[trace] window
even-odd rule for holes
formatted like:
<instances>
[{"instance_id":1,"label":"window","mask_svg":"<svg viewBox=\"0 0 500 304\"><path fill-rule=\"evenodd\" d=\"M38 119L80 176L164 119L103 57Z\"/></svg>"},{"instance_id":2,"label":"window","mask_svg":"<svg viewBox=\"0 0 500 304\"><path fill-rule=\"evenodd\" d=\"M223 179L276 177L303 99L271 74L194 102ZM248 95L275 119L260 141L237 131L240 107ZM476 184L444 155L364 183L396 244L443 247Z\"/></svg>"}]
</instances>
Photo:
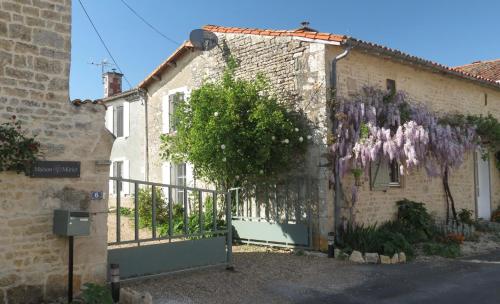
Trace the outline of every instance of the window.
<instances>
[{"instance_id":1,"label":"window","mask_svg":"<svg viewBox=\"0 0 500 304\"><path fill-rule=\"evenodd\" d=\"M108 105L106 112L106 126L108 130L114 134L117 138L124 137L129 137L130 106L130 102L124 102L118 105Z\"/></svg>"},{"instance_id":2,"label":"window","mask_svg":"<svg viewBox=\"0 0 500 304\"><path fill-rule=\"evenodd\" d=\"M484 93L484 105L487 106L488 104L488 94L486 93Z\"/></svg>"},{"instance_id":3,"label":"window","mask_svg":"<svg viewBox=\"0 0 500 304\"><path fill-rule=\"evenodd\" d=\"M113 162L113 177L122 177L123 175L123 161L117 161ZM117 183L119 182L113 182L113 193L117 193ZM123 190L123 184L120 182L121 189Z\"/></svg>"},{"instance_id":4,"label":"window","mask_svg":"<svg viewBox=\"0 0 500 304\"><path fill-rule=\"evenodd\" d=\"M175 132L176 130L176 125L175 114L176 108L179 103L184 101L184 93L177 93L169 95L169 128L170 132Z\"/></svg>"},{"instance_id":5,"label":"window","mask_svg":"<svg viewBox=\"0 0 500 304\"><path fill-rule=\"evenodd\" d=\"M396 92L396 84L395 80L389 79L387 79L386 82L386 87L388 92L392 95L394 95Z\"/></svg>"},{"instance_id":6,"label":"window","mask_svg":"<svg viewBox=\"0 0 500 304\"><path fill-rule=\"evenodd\" d=\"M399 163L395 160L394 160L390 163L389 174L389 185L392 186L400 186L400 178Z\"/></svg>"},{"instance_id":7,"label":"window","mask_svg":"<svg viewBox=\"0 0 500 304\"><path fill-rule=\"evenodd\" d=\"M186 180L187 182L186 173L186 163L181 163L179 164L172 164L171 167L171 176L170 181L171 179L172 184L179 186L186 186ZM179 188L175 188L174 192L175 194L174 198L174 202L179 203L183 203L185 194L185 189Z\"/></svg>"},{"instance_id":8,"label":"window","mask_svg":"<svg viewBox=\"0 0 500 304\"><path fill-rule=\"evenodd\" d=\"M119 106L118 105L115 109L114 116L114 122L113 133L114 133L116 137L123 137L123 123L124 119L123 115L124 113L123 109L123 105Z\"/></svg>"},{"instance_id":9,"label":"window","mask_svg":"<svg viewBox=\"0 0 500 304\"><path fill-rule=\"evenodd\" d=\"M386 159L382 159L371 163L370 172L370 186L371 190L386 190L390 187L398 187L402 184L400 182L399 163L394 160L390 162Z\"/></svg>"},{"instance_id":10,"label":"window","mask_svg":"<svg viewBox=\"0 0 500 304\"><path fill-rule=\"evenodd\" d=\"M175 115L176 108L179 103L185 101L186 92L186 88L182 88L177 90L171 91L163 98L162 107L162 123L163 125L162 129L163 133L167 134L168 133L175 132L176 126Z\"/></svg>"}]
</instances>

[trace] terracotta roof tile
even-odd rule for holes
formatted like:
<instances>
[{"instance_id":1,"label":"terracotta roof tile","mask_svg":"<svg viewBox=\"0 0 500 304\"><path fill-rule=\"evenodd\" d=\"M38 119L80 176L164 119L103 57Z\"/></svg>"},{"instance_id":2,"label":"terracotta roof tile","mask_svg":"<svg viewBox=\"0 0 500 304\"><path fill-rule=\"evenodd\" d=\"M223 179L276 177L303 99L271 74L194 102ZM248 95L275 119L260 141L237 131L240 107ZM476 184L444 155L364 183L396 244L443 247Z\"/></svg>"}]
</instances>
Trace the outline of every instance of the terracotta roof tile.
<instances>
[{"instance_id":1,"label":"terracotta roof tile","mask_svg":"<svg viewBox=\"0 0 500 304\"><path fill-rule=\"evenodd\" d=\"M495 60L474 62L470 64L465 65L456 67L454 69L471 74L489 79L493 81L500 81L500 58Z\"/></svg>"}]
</instances>

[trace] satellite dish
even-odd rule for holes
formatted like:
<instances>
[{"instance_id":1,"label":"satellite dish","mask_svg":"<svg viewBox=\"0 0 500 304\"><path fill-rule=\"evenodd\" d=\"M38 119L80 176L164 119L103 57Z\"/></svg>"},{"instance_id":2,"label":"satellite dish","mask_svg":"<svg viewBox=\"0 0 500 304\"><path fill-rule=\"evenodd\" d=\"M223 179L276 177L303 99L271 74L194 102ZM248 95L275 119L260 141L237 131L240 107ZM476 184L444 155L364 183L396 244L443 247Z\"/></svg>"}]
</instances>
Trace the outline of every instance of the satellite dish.
<instances>
[{"instance_id":1,"label":"satellite dish","mask_svg":"<svg viewBox=\"0 0 500 304\"><path fill-rule=\"evenodd\" d=\"M217 46L218 42L217 36L212 32L201 29L196 29L192 31L191 31L189 39L191 43L195 48L200 50L207 51Z\"/></svg>"}]
</instances>

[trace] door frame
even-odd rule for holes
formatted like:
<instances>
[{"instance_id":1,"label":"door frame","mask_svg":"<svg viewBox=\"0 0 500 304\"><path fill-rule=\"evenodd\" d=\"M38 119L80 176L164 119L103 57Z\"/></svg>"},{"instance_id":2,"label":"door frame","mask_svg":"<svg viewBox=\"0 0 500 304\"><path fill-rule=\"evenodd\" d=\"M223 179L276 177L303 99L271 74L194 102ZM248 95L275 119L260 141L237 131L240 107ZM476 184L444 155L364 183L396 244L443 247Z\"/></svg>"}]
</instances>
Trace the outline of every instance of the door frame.
<instances>
[{"instance_id":1,"label":"door frame","mask_svg":"<svg viewBox=\"0 0 500 304\"><path fill-rule=\"evenodd\" d=\"M476 221L479 217L479 204L478 195L480 190L479 187L480 187L479 182L479 174L478 163L480 155L477 155L481 152L477 149L474 153L474 183L475 205L475 215ZM491 171L491 155L488 155L488 177L489 191L489 195L490 213L493 209L492 198L492 194ZM490 220L490 218L489 218L485 220Z\"/></svg>"}]
</instances>

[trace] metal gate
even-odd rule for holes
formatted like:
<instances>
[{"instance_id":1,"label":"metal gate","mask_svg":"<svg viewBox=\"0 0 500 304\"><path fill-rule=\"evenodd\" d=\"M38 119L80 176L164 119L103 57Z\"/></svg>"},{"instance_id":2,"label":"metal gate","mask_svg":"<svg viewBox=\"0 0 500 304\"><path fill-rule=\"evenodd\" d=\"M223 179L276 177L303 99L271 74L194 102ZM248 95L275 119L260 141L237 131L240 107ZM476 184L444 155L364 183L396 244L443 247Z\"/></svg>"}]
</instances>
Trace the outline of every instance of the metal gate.
<instances>
[{"instance_id":1,"label":"metal gate","mask_svg":"<svg viewBox=\"0 0 500 304\"><path fill-rule=\"evenodd\" d=\"M232 225L234 229L234 239L245 243L265 245L280 247L312 248L313 214L317 205L317 183L315 179L304 177L289 177L285 181L275 184L263 184L237 189L233 194L235 198Z\"/></svg>"},{"instance_id":2,"label":"metal gate","mask_svg":"<svg viewBox=\"0 0 500 304\"><path fill-rule=\"evenodd\" d=\"M127 179L116 177L111 177L110 185L116 195L110 195L110 206L114 207L108 215L108 264L120 264L120 276L124 279L214 265L232 265L232 230L227 228L231 226L231 193L221 192L214 190L156 183Z\"/></svg>"}]
</instances>

